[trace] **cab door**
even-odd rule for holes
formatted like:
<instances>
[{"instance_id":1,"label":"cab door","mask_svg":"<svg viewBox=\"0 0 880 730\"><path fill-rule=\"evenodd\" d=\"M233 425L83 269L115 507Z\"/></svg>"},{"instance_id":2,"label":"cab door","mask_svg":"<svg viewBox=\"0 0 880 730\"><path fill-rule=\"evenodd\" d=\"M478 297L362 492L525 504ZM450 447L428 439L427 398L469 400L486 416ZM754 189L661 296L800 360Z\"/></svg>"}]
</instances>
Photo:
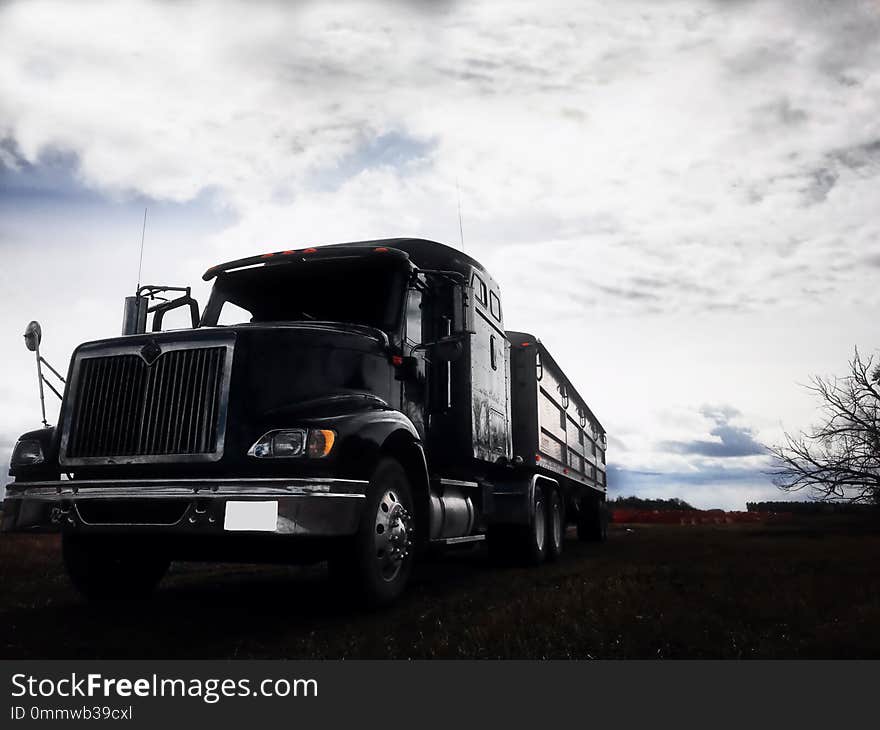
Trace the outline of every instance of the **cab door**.
<instances>
[{"instance_id":1,"label":"cab door","mask_svg":"<svg viewBox=\"0 0 880 730\"><path fill-rule=\"evenodd\" d=\"M504 332L500 298L497 286L482 272L474 270L472 277L474 316L474 333L471 339L471 351L470 356L473 457L493 463L500 458L510 458L512 451L510 425L509 344Z\"/></svg>"},{"instance_id":2,"label":"cab door","mask_svg":"<svg viewBox=\"0 0 880 730\"><path fill-rule=\"evenodd\" d=\"M425 317L425 297L424 290L417 282L408 289L407 295L403 339L403 351L405 356L413 358L414 368L401 383L401 400L403 412L410 418L423 442L426 436L427 381L426 374L425 350L422 346L428 334L424 325Z\"/></svg>"}]
</instances>

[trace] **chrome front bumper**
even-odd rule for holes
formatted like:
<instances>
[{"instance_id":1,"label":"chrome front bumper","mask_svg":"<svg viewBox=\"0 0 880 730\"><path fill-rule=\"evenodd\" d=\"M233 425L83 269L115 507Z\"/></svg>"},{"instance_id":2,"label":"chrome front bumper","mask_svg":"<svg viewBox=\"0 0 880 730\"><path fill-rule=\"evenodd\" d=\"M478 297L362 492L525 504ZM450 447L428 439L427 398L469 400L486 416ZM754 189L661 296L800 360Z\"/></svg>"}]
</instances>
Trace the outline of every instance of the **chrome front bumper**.
<instances>
[{"instance_id":1,"label":"chrome front bumper","mask_svg":"<svg viewBox=\"0 0 880 730\"><path fill-rule=\"evenodd\" d=\"M263 534L330 537L354 534L359 522L368 482L359 480L312 478L304 479L262 478L246 479L225 478L221 479L134 480L77 480L9 483L6 487L2 525L2 532L30 532L68 530L82 532L155 532L195 535L229 534L225 527L227 502L277 502L277 519L274 530L259 530ZM166 516L157 521L155 510L149 507L162 505Z\"/></svg>"}]
</instances>

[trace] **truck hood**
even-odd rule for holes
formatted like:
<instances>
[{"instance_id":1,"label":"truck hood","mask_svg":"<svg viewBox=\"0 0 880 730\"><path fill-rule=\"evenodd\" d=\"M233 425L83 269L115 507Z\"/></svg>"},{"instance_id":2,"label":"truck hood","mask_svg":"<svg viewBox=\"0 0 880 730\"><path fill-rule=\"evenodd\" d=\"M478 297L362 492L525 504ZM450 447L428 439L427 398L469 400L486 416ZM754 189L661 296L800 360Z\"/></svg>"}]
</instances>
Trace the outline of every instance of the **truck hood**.
<instances>
[{"instance_id":1,"label":"truck hood","mask_svg":"<svg viewBox=\"0 0 880 730\"><path fill-rule=\"evenodd\" d=\"M84 343L75 351L62 410L60 452L64 464L80 469L122 468L138 464L144 470L158 471L165 463L171 471L186 461L193 469L208 469L244 458L248 447L267 430L300 426L316 420L334 419L364 411L389 408L399 390L384 333L369 327L329 322L284 322L201 328L134 335Z\"/></svg>"}]
</instances>

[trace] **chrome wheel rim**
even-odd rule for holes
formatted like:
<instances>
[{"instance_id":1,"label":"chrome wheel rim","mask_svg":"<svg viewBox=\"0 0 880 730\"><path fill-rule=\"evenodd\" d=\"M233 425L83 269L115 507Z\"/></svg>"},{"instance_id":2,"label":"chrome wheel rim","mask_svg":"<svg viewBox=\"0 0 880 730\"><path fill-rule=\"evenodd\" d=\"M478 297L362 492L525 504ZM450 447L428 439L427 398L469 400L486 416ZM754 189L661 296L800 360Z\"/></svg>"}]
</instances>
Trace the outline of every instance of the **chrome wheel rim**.
<instances>
[{"instance_id":1,"label":"chrome wheel rim","mask_svg":"<svg viewBox=\"0 0 880 730\"><path fill-rule=\"evenodd\" d=\"M543 500L538 500L535 505L535 526L534 526L536 546L539 551L543 551L544 547L546 534L545 512Z\"/></svg>"},{"instance_id":2,"label":"chrome wheel rim","mask_svg":"<svg viewBox=\"0 0 880 730\"><path fill-rule=\"evenodd\" d=\"M374 552L380 576L387 582L393 581L401 572L405 559L409 556L411 544L411 515L401 502L399 492L392 488L385 490L378 504L374 527Z\"/></svg>"}]
</instances>

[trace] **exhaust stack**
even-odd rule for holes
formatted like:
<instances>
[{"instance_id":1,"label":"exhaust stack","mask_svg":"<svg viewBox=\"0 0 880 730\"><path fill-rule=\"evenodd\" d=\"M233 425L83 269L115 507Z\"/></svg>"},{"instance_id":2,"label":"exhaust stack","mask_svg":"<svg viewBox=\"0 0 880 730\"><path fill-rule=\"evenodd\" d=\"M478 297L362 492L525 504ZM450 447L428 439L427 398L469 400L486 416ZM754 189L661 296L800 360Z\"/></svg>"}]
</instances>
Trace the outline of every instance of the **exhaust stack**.
<instances>
[{"instance_id":1,"label":"exhaust stack","mask_svg":"<svg viewBox=\"0 0 880 730\"><path fill-rule=\"evenodd\" d=\"M146 327L149 301L147 297L137 295L125 297L124 311L122 327L122 335L142 334L146 332Z\"/></svg>"}]
</instances>

